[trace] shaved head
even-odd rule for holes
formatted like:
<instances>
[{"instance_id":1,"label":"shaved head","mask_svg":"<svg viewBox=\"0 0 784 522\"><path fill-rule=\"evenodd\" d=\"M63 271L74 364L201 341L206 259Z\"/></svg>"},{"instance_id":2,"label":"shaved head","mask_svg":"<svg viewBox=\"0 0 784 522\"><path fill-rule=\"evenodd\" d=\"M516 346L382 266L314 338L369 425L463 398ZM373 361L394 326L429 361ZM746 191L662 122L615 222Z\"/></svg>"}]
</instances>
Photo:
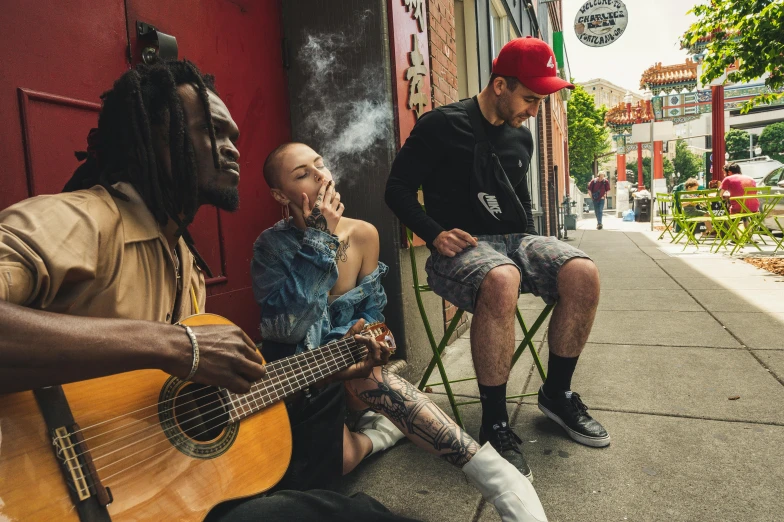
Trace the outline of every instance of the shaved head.
<instances>
[{"instance_id":1,"label":"shaved head","mask_svg":"<svg viewBox=\"0 0 784 522\"><path fill-rule=\"evenodd\" d=\"M278 146L266 158L263 168L263 175L267 185L271 188L280 188L279 178L280 176L280 161L284 153L291 147L297 145L305 145L298 142L288 142Z\"/></svg>"}]
</instances>

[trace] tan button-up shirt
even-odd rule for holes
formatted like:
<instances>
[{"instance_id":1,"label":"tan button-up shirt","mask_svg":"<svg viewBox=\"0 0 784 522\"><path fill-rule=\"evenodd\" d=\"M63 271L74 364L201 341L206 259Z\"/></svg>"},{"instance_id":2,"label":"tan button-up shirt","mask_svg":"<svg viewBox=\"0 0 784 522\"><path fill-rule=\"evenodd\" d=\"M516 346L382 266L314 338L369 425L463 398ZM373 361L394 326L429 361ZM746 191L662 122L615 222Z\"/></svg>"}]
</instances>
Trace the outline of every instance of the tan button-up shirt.
<instances>
[{"instance_id":1,"label":"tan button-up shirt","mask_svg":"<svg viewBox=\"0 0 784 522\"><path fill-rule=\"evenodd\" d=\"M176 250L181 263L181 277L178 281L173 254L158 224L135 189L125 182L113 186L128 196L130 201L115 199L101 186L70 193L35 197L13 205L0 213L0 299L36 309L82 316L149 320L172 323L196 312L195 305L203 312L206 296L204 277L183 239L179 239Z\"/></svg>"}]
</instances>

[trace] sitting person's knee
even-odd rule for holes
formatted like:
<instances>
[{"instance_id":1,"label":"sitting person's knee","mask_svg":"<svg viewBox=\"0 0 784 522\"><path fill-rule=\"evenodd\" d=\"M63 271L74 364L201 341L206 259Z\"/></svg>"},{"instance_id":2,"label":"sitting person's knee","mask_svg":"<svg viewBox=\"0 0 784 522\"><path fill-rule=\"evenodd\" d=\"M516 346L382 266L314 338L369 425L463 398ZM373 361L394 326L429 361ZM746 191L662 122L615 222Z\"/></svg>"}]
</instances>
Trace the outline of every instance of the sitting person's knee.
<instances>
[{"instance_id":1,"label":"sitting person's knee","mask_svg":"<svg viewBox=\"0 0 784 522\"><path fill-rule=\"evenodd\" d=\"M586 301L585 305L589 305L594 302L598 303L600 287L599 271L595 264L592 260L585 258L575 258L566 262L559 271L558 280L559 298L574 297Z\"/></svg>"},{"instance_id":2,"label":"sitting person's knee","mask_svg":"<svg viewBox=\"0 0 784 522\"><path fill-rule=\"evenodd\" d=\"M482 282L478 299L488 305L499 308L504 308L515 307L519 296L520 280L520 273L517 267L513 265L503 265L494 268L488 272Z\"/></svg>"}]
</instances>

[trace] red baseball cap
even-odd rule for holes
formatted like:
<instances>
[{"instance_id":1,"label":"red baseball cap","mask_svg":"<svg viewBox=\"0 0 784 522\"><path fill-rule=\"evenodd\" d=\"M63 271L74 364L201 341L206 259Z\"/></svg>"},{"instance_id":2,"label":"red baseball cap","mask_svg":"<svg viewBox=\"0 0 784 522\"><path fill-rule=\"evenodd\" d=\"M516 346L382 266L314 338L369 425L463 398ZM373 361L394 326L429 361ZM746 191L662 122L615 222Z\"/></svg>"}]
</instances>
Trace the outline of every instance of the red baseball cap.
<instances>
[{"instance_id":1,"label":"red baseball cap","mask_svg":"<svg viewBox=\"0 0 784 522\"><path fill-rule=\"evenodd\" d=\"M503 46L498 56L493 62L492 72L497 75L515 77L526 87L537 94L548 95L565 88L574 89L574 85L558 77L556 61L553 50L542 40L528 36L514 39Z\"/></svg>"}]
</instances>

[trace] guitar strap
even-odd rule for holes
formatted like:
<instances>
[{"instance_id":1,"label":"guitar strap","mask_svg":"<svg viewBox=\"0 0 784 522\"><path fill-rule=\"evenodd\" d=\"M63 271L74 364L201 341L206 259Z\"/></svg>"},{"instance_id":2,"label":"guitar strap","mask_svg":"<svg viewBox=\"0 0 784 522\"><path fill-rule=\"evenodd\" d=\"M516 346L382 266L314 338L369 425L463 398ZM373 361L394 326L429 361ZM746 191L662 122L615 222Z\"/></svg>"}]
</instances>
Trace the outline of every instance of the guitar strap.
<instances>
[{"instance_id":1,"label":"guitar strap","mask_svg":"<svg viewBox=\"0 0 784 522\"><path fill-rule=\"evenodd\" d=\"M54 386L32 390L51 436L52 436L57 428L74 426L75 422L71 410L61 386ZM66 483L69 484L69 492L82 522L110 522L111 518L106 507L99 504L97 495L93 494L85 500L79 500L73 491L69 477L65 476ZM59 463L60 459L55 448L55 457ZM64 467L60 466L65 475Z\"/></svg>"}]
</instances>

